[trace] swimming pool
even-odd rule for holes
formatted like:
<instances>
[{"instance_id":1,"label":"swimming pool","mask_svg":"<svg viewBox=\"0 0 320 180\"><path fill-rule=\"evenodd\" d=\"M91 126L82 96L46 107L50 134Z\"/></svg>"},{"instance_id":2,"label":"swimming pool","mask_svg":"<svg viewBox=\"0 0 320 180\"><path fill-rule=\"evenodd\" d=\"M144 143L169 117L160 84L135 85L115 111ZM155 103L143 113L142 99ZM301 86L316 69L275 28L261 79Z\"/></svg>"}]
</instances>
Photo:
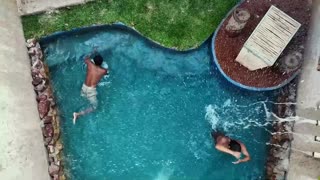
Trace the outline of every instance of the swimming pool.
<instances>
[{"instance_id":1,"label":"swimming pool","mask_svg":"<svg viewBox=\"0 0 320 180\"><path fill-rule=\"evenodd\" d=\"M57 36L49 41L42 42L53 86L55 97L60 110L62 129L62 134L67 175L72 179L201 179L263 179L267 149L266 142L270 139L265 125L267 121L265 109L261 101L271 100L276 96L276 92L261 93L244 91L228 83L211 64L210 42L206 41L202 46L197 49L184 52L179 52L162 48L128 29L115 26L88 29L63 36ZM98 47L100 53L109 65L110 75L98 89L99 109L94 113L79 119L76 125L72 125L72 113L78 110L86 105L86 101L80 97L80 90L86 74L83 64L83 57L91 52L94 47ZM237 165L232 164L233 158L215 150L210 135L211 128L223 129L232 137L241 140L246 144L252 158L250 162Z\"/></svg>"}]
</instances>

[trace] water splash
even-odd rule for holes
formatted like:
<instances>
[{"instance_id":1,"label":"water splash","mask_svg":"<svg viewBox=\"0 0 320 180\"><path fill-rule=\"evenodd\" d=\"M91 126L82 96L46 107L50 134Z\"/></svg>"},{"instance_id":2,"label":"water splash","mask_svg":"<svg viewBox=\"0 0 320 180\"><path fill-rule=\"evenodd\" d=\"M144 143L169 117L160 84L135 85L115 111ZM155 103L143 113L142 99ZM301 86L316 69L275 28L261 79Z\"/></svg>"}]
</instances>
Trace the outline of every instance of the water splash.
<instances>
[{"instance_id":1,"label":"water splash","mask_svg":"<svg viewBox=\"0 0 320 180\"><path fill-rule=\"evenodd\" d=\"M169 160L162 168L158 173L156 177L155 176L154 180L169 180L173 173L174 173L174 169L172 168L170 168L170 164L172 164L171 160L170 162Z\"/></svg>"},{"instance_id":2,"label":"water splash","mask_svg":"<svg viewBox=\"0 0 320 180\"><path fill-rule=\"evenodd\" d=\"M227 107L231 106L232 102L231 99L229 99L225 101L222 107L224 108Z\"/></svg>"},{"instance_id":3,"label":"water splash","mask_svg":"<svg viewBox=\"0 0 320 180\"><path fill-rule=\"evenodd\" d=\"M205 107L206 111L205 118L210 124L212 129L217 129L217 124L218 126L219 120L220 119L218 115L218 114L215 109L218 108L213 106L214 105L209 105Z\"/></svg>"},{"instance_id":4,"label":"water splash","mask_svg":"<svg viewBox=\"0 0 320 180\"><path fill-rule=\"evenodd\" d=\"M283 103L277 103L270 101L260 101L246 105L237 105L232 103L231 99L227 99L222 106L224 112L219 112L219 107L211 104L205 107L206 113L205 118L210 124L212 129L215 130L220 129L218 130L223 130L227 133L230 128L235 128L248 129L252 127L258 127L263 129L267 132L272 135L279 134L292 134L304 139L307 135L302 134L293 132L288 128L286 128L287 132L272 132L267 128L276 122L280 123L287 122L294 122L297 124L301 124L306 123L310 124L317 125L318 121L298 116L290 116L285 118L281 118L271 111L269 110L267 105L268 103L275 104L295 105L297 103L289 103L291 102ZM241 111L243 108L247 108L253 106L257 106L257 108L261 108L261 105L265 114L266 120L265 122L261 122L256 119L248 117L242 118L237 119L237 121L231 123L226 121L222 121L220 118L220 113L222 117L224 117L223 113L227 113L231 107L233 112Z\"/></svg>"},{"instance_id":5,"label":"water splash","mask_svg":"<svg viewBox=\"0 0 320 180\"><path fill-rule=\"evenodd\" d=\"M310 119L298 116L292 116L284 118L282 118L278 116L274 113L272 113L272 116L276 119L274 120L281 123L282 122L295 122L297 124L307 123L308 124L312 124L316 125L317 124L317 120Z\"/></svg>"},{"instance_id":6,"label":"water splash","mask_svg":"<svg viewBox=\"0 0 320 180\"><path fill-rule=\"evenodd\" d=\"M220 112L218 112L222 109L215 105L211 104L205 107L206 112L205 117L205 118L209 123L210 124L212 129L215 130L222 130L226 132L228 132L231 128L236 129L248 129L251 127L258 127L262 128L271 133L268 129L268 125L269 127L272 123L272 119L271 121L272 114L268 109L265 101L261 101L250 104L245 106L233 104L230 98L224 102L224 103L222 107L224 111ZM247 117L249 116L242 117L241 114L243 114L243 108L247 108L254 105L258 107L254 108L250 108L258 112L262 109L260 108L263 107L263 112L265 113L266 121L264 122L260 122L260 120L254 117ZM225 115L230 113L231 112L240 115L236 117L240 117L235 121L229 122L230 121L221 120L220 115L221 113L221 117L225 117Z\"/></svg>"}]
</instances>

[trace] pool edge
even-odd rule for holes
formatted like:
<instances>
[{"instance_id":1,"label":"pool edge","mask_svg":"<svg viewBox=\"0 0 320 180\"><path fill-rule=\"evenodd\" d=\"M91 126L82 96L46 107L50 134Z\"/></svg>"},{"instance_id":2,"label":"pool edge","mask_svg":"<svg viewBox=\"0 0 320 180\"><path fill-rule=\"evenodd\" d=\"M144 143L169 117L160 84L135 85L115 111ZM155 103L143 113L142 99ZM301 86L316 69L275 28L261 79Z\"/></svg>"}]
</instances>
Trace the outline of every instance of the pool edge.
<instances>
[{"instance_id":1,"label":"pool edge","mask_svg":"<svg viewBox=\"0 0 320 180\"><path fill-rule=\"evenodd\" d=\"M149 43L158 48L169 51L177 53L185 53L194 51L200 48L210 41L212 38L214 32L207 38L203 41L201 42L199 46L196 46L188 49L182 50L176 49L178 48L173 48L167 47L163 45L158 42L153 40L146 36L145 36L136 29L133 27L128 26L122 22L121 21L110 24L96 25L87 26L78 28L74 28L68 31L59 31L46 36L40 38L39 41L40 44L44 44L54 40L62 36L72 35L81 31L98 30L108 29L113 28L117 28L126 30L133 33L147 41L147 43Z\"/></svg>"},{"instance_id":2,"label":"pool edge","mask_svg":"<svg viewBox=\"0 0 320 180\"><path fill-rule=\"evenodd\" d=\"M50 82L49 71L48 66L44 63L44 59L43 52L40 45L37 41L33 39L29 39L27 42L27 46L31 68L32 84L34 88L40 121L40 125L42 130L42 134L44 146L46 150L48 165L48 173L52 179L56 179L65 180L66 178L64 170L64 160L62 152L63 148L63 145L60 134L60 121L58 108L56 105L52 86Z\"/></svg>"}]
</instances>

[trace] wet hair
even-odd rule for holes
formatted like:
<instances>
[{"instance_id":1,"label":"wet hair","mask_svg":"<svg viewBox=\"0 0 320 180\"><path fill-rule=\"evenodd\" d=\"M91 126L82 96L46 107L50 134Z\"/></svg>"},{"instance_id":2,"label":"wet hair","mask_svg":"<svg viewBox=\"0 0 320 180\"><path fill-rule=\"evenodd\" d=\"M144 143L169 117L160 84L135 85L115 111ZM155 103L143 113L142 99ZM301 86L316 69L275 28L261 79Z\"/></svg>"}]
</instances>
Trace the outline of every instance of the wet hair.
<instances>
[{"instance_id":1,"label":"wet hair","mask_svg":"<svg viewBox=\"0 0 320 180\"><path fill-rule=\"evenodd\" d=\"M234 151L241 152L241 145L236 141L232 139L231 139L223 133L220 131L214 131L214 129L211 133L211 135L213 139L215 142L215 144L217 144L218 138L221 137L226 137L230 139L230 144L229 142L230 150Z\"/></svg>"},{"instance_id":2,"label":"wet hair","mask_svg":"<svg viewBox=\"0 0 320 180\"><path fill-rule=\"evenodd\" d=\"M211 134L212 137L215 142L216 145L218 138L219 137L225 136L224 133L217 131L212 131Z\"/></svg>"},{"instance_id":3,"label":"wet hair","mask_svg":"<svg viewBox=\"0 0 320 180\"><path fill-rule=\"evenodd\" d=\"M100 66L102 65L103 61L103 60L102 56L98 55L96 55L96 57L95 55L93 59L95 64L95 65Z\"/></svg>"}]
</instances>

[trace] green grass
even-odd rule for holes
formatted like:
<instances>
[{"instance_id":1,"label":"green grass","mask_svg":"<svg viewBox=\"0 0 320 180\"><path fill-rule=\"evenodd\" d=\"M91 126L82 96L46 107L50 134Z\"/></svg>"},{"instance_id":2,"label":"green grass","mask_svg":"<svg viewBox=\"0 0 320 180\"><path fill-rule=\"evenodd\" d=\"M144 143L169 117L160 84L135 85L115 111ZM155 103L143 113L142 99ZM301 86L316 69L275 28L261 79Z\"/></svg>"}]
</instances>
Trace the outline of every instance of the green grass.
<instances>
[{"instance_id":1,"label":"green grass","mask_svg":"<svg viewBox=\"0 0 320 180\"><path fill-rule=\"evenodd\" d=\"M179 49L185 49L197 46L203 41L210 36L225 15L239 0L97 0L84 5L80 5L69 8L60 9L58 12L27 16L22 18L23 27L26 38L38 38L42 36L50 34L57 31L63 31L78 27L89 26L95 24L107 24L120 21L130 26L135 28L144 35L168 47L175 47Z\"/></svg>"}]
</instances>

